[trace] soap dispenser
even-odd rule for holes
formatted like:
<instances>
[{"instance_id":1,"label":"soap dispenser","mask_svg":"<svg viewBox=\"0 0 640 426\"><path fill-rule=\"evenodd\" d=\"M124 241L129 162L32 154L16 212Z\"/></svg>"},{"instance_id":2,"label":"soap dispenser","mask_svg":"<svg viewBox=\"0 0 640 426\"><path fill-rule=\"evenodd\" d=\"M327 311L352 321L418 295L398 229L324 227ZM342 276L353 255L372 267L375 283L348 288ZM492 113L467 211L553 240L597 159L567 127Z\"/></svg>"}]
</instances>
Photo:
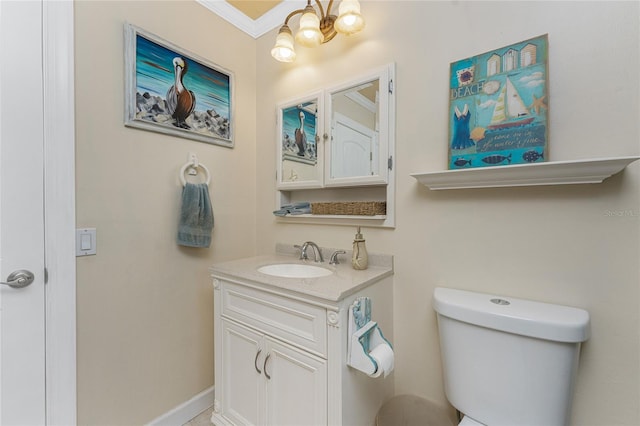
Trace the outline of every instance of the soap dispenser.
<instances>
[{"instance_id":1,"label":"soap dispenser","mask_svg":"<svg viewBox=\"0 0 640 426\"><path fill-rule=\"evenodd\" d=\"M352 267L357 270L362 270L367 269L368 265L368 256L365 244L365 241L362 235L359 226L353 242Z\"/></svg>"}]
</instances>

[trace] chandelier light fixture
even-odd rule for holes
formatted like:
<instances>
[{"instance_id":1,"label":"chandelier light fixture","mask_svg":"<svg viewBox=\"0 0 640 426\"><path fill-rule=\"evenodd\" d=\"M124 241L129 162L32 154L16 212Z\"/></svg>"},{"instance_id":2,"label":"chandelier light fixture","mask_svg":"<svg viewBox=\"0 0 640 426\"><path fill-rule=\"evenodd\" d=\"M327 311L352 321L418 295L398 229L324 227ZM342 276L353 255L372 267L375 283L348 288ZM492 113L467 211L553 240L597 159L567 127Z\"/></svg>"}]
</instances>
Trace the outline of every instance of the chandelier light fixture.
<instances>
[{"instance_id":1,"label":"chandelier light fixture","mask_svg":"<svg viewBox=\"0 0 640 426\"><path fill-rule=\"evenodd\" d=\"M275 45L271 52L272 56L277 60L283 62L293 62L296 57L293 34L288 24L289 20L295 15L302 14L299 21L299 28L295 36L295 42L306 47L316 47L333 39L337 33L348 35L357 33L363 29L365 24L360 12L360 5L358 0L342 0L338 9L338 15L331 14L331 10L334 0L329 1L326 12L319 0L315 0L320 13L311 5L311 0L307 0L306 8L293 11L287 16L277 36Z\"/></svg>"}]
</instances>

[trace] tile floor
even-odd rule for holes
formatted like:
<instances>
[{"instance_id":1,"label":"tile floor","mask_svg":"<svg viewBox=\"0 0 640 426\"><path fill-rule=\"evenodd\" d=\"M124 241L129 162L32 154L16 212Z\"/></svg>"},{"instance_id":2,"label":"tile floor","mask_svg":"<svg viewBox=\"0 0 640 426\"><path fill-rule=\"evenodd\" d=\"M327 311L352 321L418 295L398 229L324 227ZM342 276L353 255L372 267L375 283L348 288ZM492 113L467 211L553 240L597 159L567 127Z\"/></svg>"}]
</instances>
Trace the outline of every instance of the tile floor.
<instances>
[{"instance_id":1,"label":"tile floor","mask_svg":"<svg viewBox=\"0 0 640 426\"><path fill-rule=\"evenodd\" d=\"M212 426L211 419L213 409L214 408L210 407L188 422L183 426Z\"/></svg>"}]
</instances>

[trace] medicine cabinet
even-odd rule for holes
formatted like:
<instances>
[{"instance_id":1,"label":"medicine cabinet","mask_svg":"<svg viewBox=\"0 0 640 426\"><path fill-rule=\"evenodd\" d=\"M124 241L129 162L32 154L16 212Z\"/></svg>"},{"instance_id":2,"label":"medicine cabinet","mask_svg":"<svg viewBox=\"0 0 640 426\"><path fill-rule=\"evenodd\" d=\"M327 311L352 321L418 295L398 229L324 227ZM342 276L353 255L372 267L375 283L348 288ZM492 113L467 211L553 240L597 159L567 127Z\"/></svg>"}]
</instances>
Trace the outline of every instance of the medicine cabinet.
<instances>
[{"instance_id":1,"label":"medicine cabinet","mask_svg":"<svg viewBox=\"0 0 640 426\"><path fill-rule=\"evenodd\" d=\"M392 225L389 212L393 207L395 124L394 63L360 75L356 78L282 102L277 105L277 208L289 202L304 201L383 201L387 203L387 217L377 217L385 226ZM348 191L357 187L364 191ZM370 191L363 187L376 188Z\"/></svg>"}]
</instances>

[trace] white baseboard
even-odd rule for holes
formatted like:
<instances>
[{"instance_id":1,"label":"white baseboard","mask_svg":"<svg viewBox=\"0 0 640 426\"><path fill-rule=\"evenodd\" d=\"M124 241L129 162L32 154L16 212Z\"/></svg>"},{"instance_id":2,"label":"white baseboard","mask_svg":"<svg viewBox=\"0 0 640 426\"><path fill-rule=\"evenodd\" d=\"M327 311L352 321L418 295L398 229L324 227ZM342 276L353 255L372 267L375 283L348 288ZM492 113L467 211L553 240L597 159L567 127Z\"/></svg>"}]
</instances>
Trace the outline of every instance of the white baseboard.
<instances>
[{"instance_id":1,"label":"white baseboard","mask_svg":"<svg viewBox=\"0 0 640 426\"><path fill-rule=\"evenodd\" d=\"M148 425L153 426L181 426L214 404L214 387L212 386L185 402L174 408L168 412L151 421Z\"/></svg>"}]
</instances>

